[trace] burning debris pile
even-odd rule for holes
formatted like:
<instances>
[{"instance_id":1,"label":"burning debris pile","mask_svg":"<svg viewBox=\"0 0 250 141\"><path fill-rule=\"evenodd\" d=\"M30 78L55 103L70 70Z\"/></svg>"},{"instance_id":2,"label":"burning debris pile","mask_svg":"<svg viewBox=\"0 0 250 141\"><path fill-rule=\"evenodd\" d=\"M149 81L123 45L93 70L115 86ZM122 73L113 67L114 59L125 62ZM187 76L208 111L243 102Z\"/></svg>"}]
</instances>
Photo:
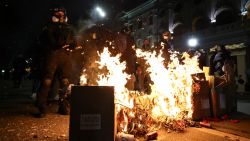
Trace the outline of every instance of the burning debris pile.
<instances>
[{"instance_id":1,"label":"burning debris pile","mask_svg":"<svg viewBox=\"0 0 250 141\"><path fill-rule=\"evenodd\" d=\"M191 120L193 111L192 103L193 85L191 74L203 72L199 69L197 57L190 57L187 53L183 53L181 58L177 57L181 54L176 52L172 53L169 63L167 67L164 64L164 59L161 57L162 53L142 51L141 49L136 49L136 56L145 60L147 67L147 71L153 84L150 83L151 93L146 93L135 91L129 91L125 86L128 80L134 77L125 73L126 63L124 62L120 62L120 55L112 56L108 49L109 48L104 48L103 52L99 53L100 61L95 62L100 70L97 82L99 86L115 86L115 96L117 128L117 132L132 134L135 136L140 136L157 137L157 132L154 132L161 128L165 128L169 131L182 131L189 125L194 124ZM86 84L87 82L85 78L87 74L83 74L81 78L82 84Z\"/></svg>"}]
</instances>

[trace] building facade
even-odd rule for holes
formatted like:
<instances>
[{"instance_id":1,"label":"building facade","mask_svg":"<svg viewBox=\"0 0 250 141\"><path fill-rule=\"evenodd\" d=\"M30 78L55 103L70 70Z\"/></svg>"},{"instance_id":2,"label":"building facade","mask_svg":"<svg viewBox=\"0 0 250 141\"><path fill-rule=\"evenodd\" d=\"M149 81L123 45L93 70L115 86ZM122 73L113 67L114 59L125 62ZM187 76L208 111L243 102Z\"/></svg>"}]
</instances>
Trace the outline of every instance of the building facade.
<instances>
[{"instance_id":1,"label":"building facade","mask_svg":"<svg viewBox=\"0 0 250 141\"><path fill-rule=\"evenodd\" d=\"M207 53L208 59L211 50L218 45L226 45L226 48L231 51L231 54L235 60L236 68L236 77L241 75L244 81L244 84L238 86L238 91L241 92L250 91L248 90L250 79L250 35L250 0L172 0L150 0L129 11L122 13L124 14L118 18L125 25L130 27L138 48L142 47L145 42L149 43L152 49L155 45L160 42L162 32L169 31L173 36L174 49L184 51L191 49L187 43L190 38L196 38L198 44L194 47L197 49L203 49Z\"/></svg>"}]
</instances>

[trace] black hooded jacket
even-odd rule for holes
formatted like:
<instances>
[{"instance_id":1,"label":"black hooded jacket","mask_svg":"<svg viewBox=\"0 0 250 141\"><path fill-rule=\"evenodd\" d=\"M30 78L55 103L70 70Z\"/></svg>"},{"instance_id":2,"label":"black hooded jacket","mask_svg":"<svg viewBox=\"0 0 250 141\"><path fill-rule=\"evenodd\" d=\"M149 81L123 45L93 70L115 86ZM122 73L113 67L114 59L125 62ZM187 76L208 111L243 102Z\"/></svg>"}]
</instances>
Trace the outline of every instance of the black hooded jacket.
<instances>
[{"instance_id":1,"label":"black hooded jacket","mask_svg":"<svg viewBox=\"0 0 250 141\"><path fill-rule=\"evenodd\" d=\"M65 46L66 45L70 45L68 46L72 48L75 47L76 42L75 42L73 29L66 23L49 23L43 30L40 36L40 41L41 45L45 47L46 49L51 50L56 50L61 48Z\"/></svg>"}]
</instances>

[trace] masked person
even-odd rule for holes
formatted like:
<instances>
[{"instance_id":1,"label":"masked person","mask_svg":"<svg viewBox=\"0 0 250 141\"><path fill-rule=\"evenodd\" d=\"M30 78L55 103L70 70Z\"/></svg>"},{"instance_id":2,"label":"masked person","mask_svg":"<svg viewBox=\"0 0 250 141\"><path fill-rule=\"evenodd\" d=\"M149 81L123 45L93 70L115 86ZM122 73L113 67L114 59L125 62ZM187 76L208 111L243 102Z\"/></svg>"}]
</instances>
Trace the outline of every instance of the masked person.
<instances>
[{"instance_id":1,"label":"masked person","mask_svg":"<svg viewBox=\"0 0 250 141\"><path fill-rule=\"evenodd\" d=\"M215 56L214 57L213 64L214 62L215 68L215 75L220 76L224 75L225 73L225 71L223 71L223 67L225 63L226 60L231 60L231 52L226 49L225 46L226 45L222 45L218 47L218 50Z\"/></svg>"},{"instance_id":2,"label":"masked person","mask_svg":"<svg viewBox=\"0 0 250 141\"><path fill-rule=\"evenodd\" d=\"M70 50L74 48L76 43L74 37L74 32L70 26L67 22L68 20L65 9L61 7L51 9L51 14L50 21L46 27L44 28L40 37L40 41L42 45L46 50L45 57L45 65L43 71L42 84L37 96L37 104L39 111L35 116L38 117L44 117L46 113L47 109L47 105L48 95L49 91L51 88L52 81L56 72L60 73L59 74L59 80L61 84L61 91L59 91L59 106L58 113L66 115L69 114L68 107L68 102L66 101L66 97L65 93L69 84L69 80L71 68L71 60L70 56L71 56Z\"/></svg>"},{"instance_id":3,"label":"masked person","mask_svg":"<svg viewBox=\"0 0 250 141\"><path fill-rule=\"evenodd\" d=\"M126 63L126 67L125 72L130 75L131 75L131 78L127 81L126 88L129 90L134 90L135 77L136 69L136 54L134 46L135 48L135 43L134 39L131 34L131 30L130 28L126 26L121 31L116 37L116 43L118 48L118 52L121 54L120 61L123 62L125 61Z\"/></svg>"},{"instance_id":4,"label":"masked person","mask_svg":"<svg viewBox=\"0 0 250 141\"><path fill-rule=\"evenodd\" d=\"M170 55L169 51L173 51L174 47L173 49L173 43L172 38L173 38L170 32L168 31L162 33L161 42L162 52L162 56L164 59L164 65L167 66L170 60Z\"/></svg>"}]
</instances>

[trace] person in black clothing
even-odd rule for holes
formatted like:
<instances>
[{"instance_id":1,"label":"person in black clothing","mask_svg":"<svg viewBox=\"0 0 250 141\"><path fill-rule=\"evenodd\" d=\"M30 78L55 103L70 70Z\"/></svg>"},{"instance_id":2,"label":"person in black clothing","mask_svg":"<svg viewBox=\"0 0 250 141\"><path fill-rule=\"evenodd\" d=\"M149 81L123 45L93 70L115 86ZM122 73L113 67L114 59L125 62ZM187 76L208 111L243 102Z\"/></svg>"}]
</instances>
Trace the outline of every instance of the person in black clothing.
<instances>
[{"instance_id":1,"label":"person in black clothing","mask_svg":"<svg viewBox=\"0 0 250 141\"><path fill-rule=\"evenodd\" d=\"M215 50L210 53L212 53L210 58L209 61L209 75L214 75L215 70L215 66L214 59L217 53L217 49L215 49Z\"/></svg>"},{"instance_id":2,"label":"person in black clothing","mask_svg":"<svg viewBox=\"0 0 250 141\"><path fill-rule=\"evenodd\" d=\"M121 46L125 46L120 50L121 54L121 62L125 61L127 66L126 67L126 73L130 74L134 74L136 70L136 55L135 55L136 53L134 48L132 47L135 46L135 42L132 36L131 35L131 29L130 31L129 27L127 27L123 29L122 30L119 37L122 37L123 35L122 41L123 39L122 44L118 45Z\"/></svg>"},{"instance_id":3,"label":"person in black clothing","mask_svg":"<svg viewBox=\"0 0 250 141\"><path fill-rule=\"evenodd\" d=\"M19 54L13 63L13 69L14 67L13 76L14 87L17 88L21 87L21 85L23 78L25 74L25 60L22 54Z\"/></svg>"},{"instance_id":4,"label":"person in black clothing","mask_svg":"<svg viewBox=\"0 0 250 141\"><path fill-rule=\"evenodd\" d=\"M127 26L123 28L116 37L116 42L118 49L118 53L121 53L120 61L123 62L125 61L126 63L126 67L125 72L130 75L131 75L131 78L127 81L126 88L130 90L134 90L134 86L136 70L136 58L135 43L134 39L131 35L131 29Z\"/></svg>"},{"instance_id":5,"label":"person in black clothing","mask_svg":"<svg viewBox=\"0 0 250 141\"><path fill-rule=\"evenodd\" d=\"M230 51L226 50L225 45L220 45L218 49L218 51L214 57L213 64L214 62L214 67L216 74L220 76L224 75L223 67L226 60L231 60L231 55Z\"/></svg>"},{"instance_id":6,"label":"person in black clothing","mask_svg":"<svg viewBox=\"0 0 250 141\"><path fill-rule=\"evenodd\" d=\"M68 104L66 101L66 97L65 93L69 84L69 80L71 69L71 57L70 59L71 54L70 50L74 48L76 43L74 37L74 33L72 29L67 22L68 18L67 18L65 9L61 7L57 8L53 8L51 11L51 22L44 28L40 37L40 41L42 45L46 50L45 57L45 65L43 69L43 74L41 87L38 93L37 98L37 104L39 111L36 115L36 117L44 117L46 113L47 109L48 92L49 92L55 73L59 71L59 79L61 83L61 92L59 92L59 107L58 112L61 114L70 114L67 108Z\"/></svg>"},{"instance_id":7,"label":"person in black clothing","mask_svg":"<svg viewBox=\"0 0 250 141\"><path fill-rule=\"evenodd\" d=\"M174 49L173 46L173 42L171 33L168 31L164 32L162 34L162 39L161 40L164 44L164 48L168 49L169 50L173 50Z\"/></svg>"},{"instance_id":8,"label":"person in black clothing","mask_svg":"<svg viewBox=\"0 0 250 141\"><path fill-rule=\"evenodd\" d=\"M161 44L160 46L162 50L162 54L163 52L162 56L164 59L164 64L167 68L167 66L170 60L170 55L169 51L173 51L174 48L173 47L172 35L171 34L169 31L165 31L167 32L163 32L162 35L161 40Z\"/></svg>"}]
</instances>

